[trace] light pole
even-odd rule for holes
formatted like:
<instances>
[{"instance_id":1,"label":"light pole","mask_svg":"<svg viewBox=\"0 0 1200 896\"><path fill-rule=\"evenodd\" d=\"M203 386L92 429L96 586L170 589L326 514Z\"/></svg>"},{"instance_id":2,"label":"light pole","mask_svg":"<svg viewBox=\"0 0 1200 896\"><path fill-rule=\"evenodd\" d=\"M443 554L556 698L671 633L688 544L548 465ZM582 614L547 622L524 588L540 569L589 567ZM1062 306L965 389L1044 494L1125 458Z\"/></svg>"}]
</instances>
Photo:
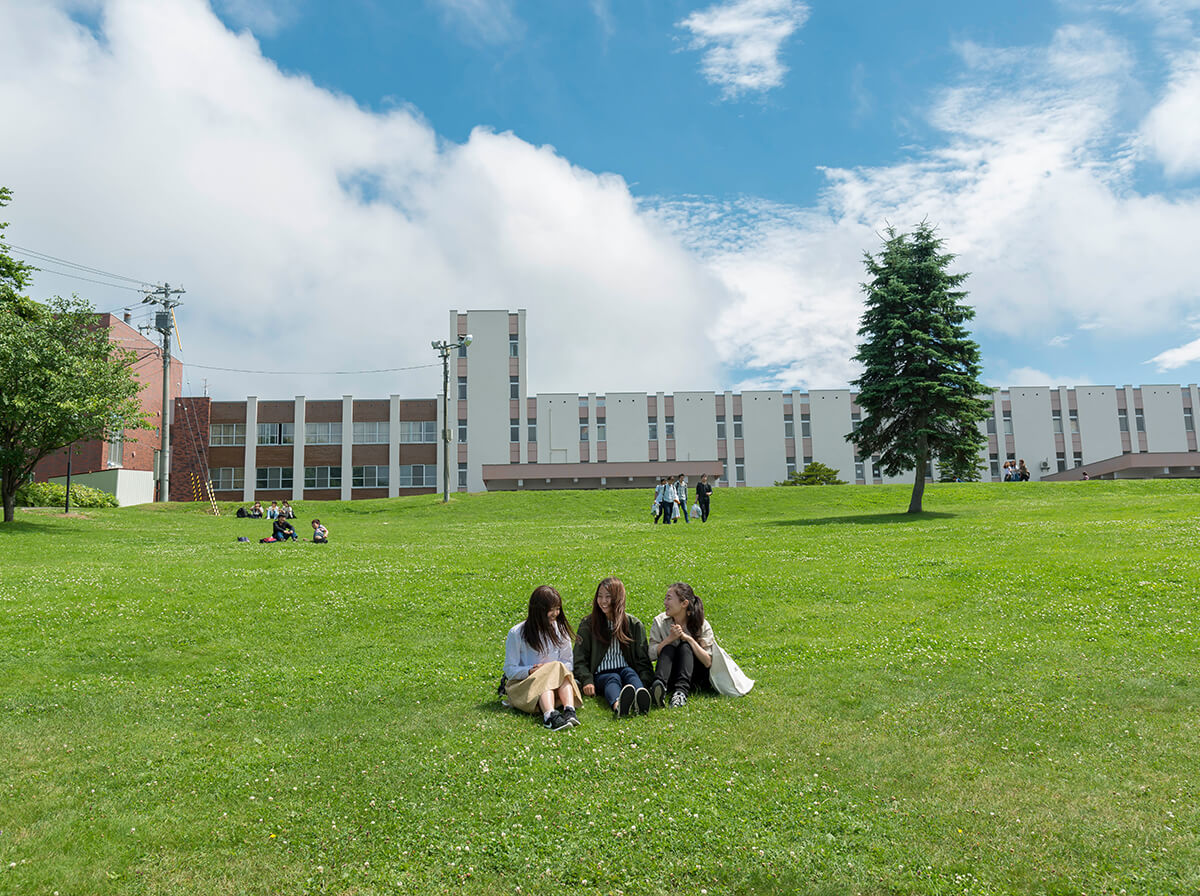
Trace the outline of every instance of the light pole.
<instances>
[{"instance_id":1,"label":"light pole","mask_svg":"<svg viewBox=\"0 0 1200 896\"><path fill-rule=\"evenodd\" d=\"M465 348L471 344L473 337L469 334L459 338L456 342L440 341L435 340L431 342L432 348L439 353L443 363L443 417L444 427L442 435L443 495L443 503L448 503L449 485L449 447L451 443L452 432L448 410L449 404L448 398L449 380L449 359L451 351L455 349Z\"/></svg>"}]
</instances>

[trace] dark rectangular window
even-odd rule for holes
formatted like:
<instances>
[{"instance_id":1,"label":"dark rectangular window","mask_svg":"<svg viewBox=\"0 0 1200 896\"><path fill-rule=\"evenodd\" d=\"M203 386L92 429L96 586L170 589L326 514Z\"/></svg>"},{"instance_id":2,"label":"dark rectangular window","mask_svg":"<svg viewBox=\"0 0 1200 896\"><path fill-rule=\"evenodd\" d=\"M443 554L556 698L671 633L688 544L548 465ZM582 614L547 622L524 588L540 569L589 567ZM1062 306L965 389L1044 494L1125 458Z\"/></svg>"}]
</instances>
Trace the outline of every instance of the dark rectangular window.
<instances>
[{"instance_id":1,"label":"dark rectangular window","mask_svg":"<svg viewBox=\"0 0 1200 896\"><path fill-rule=\"evenodd\" d=\"M510 377L510 400L518 400L520 397L520 382L518 377Z\"/></svg>"},{"instance_id":2,"label":"dark rectangular window","mask_svg":"<svg viewBox=\"0 0 1200 896\"><path fill-rule=\"evenodd\" d=\"M459 400L467 400L467 378L460 376L457 382L457 396Z\"/></svg>"}]
</instances>

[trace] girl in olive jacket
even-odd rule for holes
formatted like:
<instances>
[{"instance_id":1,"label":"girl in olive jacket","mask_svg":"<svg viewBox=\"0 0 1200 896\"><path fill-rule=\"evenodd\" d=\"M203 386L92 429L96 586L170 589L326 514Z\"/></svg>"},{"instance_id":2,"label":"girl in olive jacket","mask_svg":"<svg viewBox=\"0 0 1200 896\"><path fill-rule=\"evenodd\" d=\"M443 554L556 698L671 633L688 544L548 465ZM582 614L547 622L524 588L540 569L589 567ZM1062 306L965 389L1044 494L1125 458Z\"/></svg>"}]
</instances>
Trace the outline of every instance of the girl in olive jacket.
<instances>
[{"instance_id":1,"label":"girl in olive jacket","mask_svg":"<svg viewBox=\"0 0 1200 896\"><path fill-rule=\"evenodd\" d=\"M626 593L623 583L614 576L599 582L594 599L592 612L580 622L574 652L574 675L587 697L600 692L618 717L628 716L635 711L645 713L650 709L651 697L644 683L653 679L653 669L649 656L647 636L642 621L625 613Z\"/></svg>"}]
</instances>

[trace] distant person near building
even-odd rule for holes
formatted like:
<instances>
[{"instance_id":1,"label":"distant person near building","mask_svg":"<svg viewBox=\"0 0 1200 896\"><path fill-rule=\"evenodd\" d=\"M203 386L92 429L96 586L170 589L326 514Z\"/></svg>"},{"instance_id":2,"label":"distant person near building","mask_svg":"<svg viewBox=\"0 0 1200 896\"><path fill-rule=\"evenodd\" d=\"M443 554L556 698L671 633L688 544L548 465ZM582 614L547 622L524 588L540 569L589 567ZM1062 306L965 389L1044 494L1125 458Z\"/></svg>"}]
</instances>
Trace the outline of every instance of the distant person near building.
<instances>
[{"instance_id":1,"label":"distant person near building","mask_svg":"<svg viewBox=\"0 0 1200 896\"><path fill-rule=\"evenodd\" d=\"M706 522L710 512L710 496L713 490L712 486L708 483L708 474L702 474L699 482L696 487L696 496L700 509L701 521Z\"/></svg>"}]
</instances>

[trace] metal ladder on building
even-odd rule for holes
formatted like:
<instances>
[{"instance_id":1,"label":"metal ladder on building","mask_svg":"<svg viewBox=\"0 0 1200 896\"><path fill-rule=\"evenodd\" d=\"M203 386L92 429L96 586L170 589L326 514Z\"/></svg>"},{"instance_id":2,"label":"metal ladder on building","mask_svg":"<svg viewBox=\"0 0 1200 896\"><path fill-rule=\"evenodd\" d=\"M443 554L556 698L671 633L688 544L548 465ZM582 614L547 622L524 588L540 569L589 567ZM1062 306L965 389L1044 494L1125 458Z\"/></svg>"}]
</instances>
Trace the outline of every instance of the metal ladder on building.
<instances>
[{"instance_id":1,"label":"metal ladder on building","mask_svg":"<svg viewBox=\"0 0 1200 896\"><path fill-rule=\"evenodd\" d=\"M220 516L220 511L215 496L210 479L201 477L193 471L190 474L192 481L192 487L194 500L200 500L205 497L208 499L214 516Z\"/></svg>"}]
</instances>

